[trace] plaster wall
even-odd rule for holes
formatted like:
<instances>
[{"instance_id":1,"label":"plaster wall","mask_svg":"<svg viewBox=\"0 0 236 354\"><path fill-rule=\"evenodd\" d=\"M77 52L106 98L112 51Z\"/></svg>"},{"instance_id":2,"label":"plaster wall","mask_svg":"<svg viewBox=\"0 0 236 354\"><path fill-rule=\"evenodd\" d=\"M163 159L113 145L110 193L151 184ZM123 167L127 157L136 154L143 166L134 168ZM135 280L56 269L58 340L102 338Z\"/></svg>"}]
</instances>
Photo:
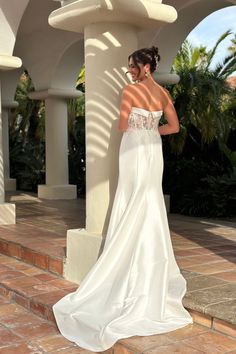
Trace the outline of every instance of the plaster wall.
<instances>
[{"instance_id":1,"label":"plaster wall","mask_svg":"<svg viewBox=\"0 0 236 354\"><path fill-rule=\"evenodd\" d=\"M28 4L29 0L14 0L8 1L4 0L0 0L0 55L12 55L15 43L15 41L19 24L20 24L21 18Z\"/></svg>"},{"instance_id":2,"label":"plaster wall","mask_svg":"<svg viewBox=\"0 0 236 354\"><path fill-rule=\"evenodd\" d=\"M22 58L23 64L28 71L33 81L36 91L47 89L51 87L62 88L74 88L76 77L82 64L80 57L83 56L83 45L79 41L77 48L75 43L84 37L80 34L54 29L48 23L48 15L59 6L59 3L48 0L45 1L31 0L27 8L22 19L21 25L19 28L14 54Z\"/></svg>"},{"instance_id":3,"label":"plaster wall","mask_svg":"<svg viewBox=\"0 0 236 354\"><path fill-rule=\"evenodd\" d=\"M4 71L0 72L0 77L2 84L2 102L4 106L6 103L13 102L14 100L15 93L16 87L18 83L20 76L23 71L23 68L18 68L20 69L17 69L9 71Z\"/></svg>"}]
</instances>

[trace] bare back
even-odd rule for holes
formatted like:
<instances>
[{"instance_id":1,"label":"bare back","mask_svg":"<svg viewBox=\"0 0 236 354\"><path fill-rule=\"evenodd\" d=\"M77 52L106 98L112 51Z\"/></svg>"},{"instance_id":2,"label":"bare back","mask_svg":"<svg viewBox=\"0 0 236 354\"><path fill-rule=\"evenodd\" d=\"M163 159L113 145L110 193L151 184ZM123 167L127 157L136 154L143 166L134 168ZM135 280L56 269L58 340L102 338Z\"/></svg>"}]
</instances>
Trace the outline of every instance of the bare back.
<instances>
[{"instance_id":1,"label":"bare back","mask_svg":"<svg viewBox=\"0 0 236 354\"><path fill-rule=\"evenodd\" d=\"M132 106L135 107L144 109L150 111L156 111L161 110L163 111L166 105L167 105L170 98L168 95L167 90L166 90L161 86L157 84L152 82L147 83L139 82L141 83L134 84L131 90L133 93L132 102Z\"/></svg>"},{"instance_id":2,"label":"bare back","mask_svg":"<svg viewBox=\"0 0 236 354\"><path fill-rule=\"evenodd\" d=\"M128 118L132 108L133 107L144 109L148 111L163 111L167 120L169 125L175 126L174 131L178 125L178 118L171 98L167 90L161 86L156 83L153 79L149 79L135 84L130 84L126 86L123 90L121 102L120 113L120 117L119 130L126 130L128 123ZM168 129L166 133L170 130Z\"/></svg>"}]
</instances>

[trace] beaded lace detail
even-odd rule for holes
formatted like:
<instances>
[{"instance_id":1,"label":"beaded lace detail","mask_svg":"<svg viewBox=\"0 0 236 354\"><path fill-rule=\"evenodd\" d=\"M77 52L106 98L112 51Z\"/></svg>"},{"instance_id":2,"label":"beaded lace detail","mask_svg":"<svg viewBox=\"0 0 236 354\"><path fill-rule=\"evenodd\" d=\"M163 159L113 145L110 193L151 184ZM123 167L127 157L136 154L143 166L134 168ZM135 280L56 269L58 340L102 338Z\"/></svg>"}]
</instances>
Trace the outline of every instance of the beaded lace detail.
<instances>
[{"instance_id":1,"label":"beaded lace detail","mask_svg":"<svg viewBox=\"0 0 236 354\"><path fill-rule=\"evenodd\" d=\"M149 111L139 108L133 107L130 113L128 121L128 130L138 129L145 130L157 130L159 125L159 121L162 115L162 111L157 111L153 112Z\"/></svg>"}]
</instances>

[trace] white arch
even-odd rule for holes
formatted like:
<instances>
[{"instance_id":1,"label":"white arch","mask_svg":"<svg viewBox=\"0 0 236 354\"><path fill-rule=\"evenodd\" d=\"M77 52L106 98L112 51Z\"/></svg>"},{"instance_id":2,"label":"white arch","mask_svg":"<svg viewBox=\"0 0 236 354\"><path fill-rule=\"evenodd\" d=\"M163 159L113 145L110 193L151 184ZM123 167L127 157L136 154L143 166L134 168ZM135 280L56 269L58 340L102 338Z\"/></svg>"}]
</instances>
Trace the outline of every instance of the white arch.
<instances>
[{"instance_id":1,"label":"white arch","mask_svg":"<svg viewBox=\"0 0 236 354\"><path fill-rule=\"evenodd\" d=\"M51 87L62 87L66 89L70 89L75 87L76 80L79 72L81 68L84 63L84 43L83 39L78 41L77 41L71 45L65 51L58 60L58 62L52 74L51 83Z\"/></svg>"},{"instance_id":2,"label":"white arch","mask_svg":"<svg viewBox=\"0 0 236 354\"><path fill-rule=\"evenodd\" d=\"M0 55L12 55L15 43L15 41L19 25L23 14L28 4L29 0L20 0L22 1L14 0L8 1L0 0Z\"/></svg>"},{"instance_id":3,"label":"white arch","mask_svg":"<svg viewBox=\"0 0 236 354\"><path fill-rule=\"evenodd\" d=\"M55 79L55 72L62 78L65 79L59 72L58 66L63 57L64 54L71 45L83 37L81 35L76 33L58 30L56 30L49 26L48 21L48 16L59 4L49 0L40 1L36 0L30 0L29 4L25 12L20 25L17 38L14 54L22 58L23 64L28 69L33 81L36 90L44 90L50 88L53 82L54 85L59 83L57 79ZM67 71L69 72L74 70L68 65ZM72 64L73 58L70 62L67 55L68 64ZM68 87L68 81L64 82ZM72 75L68 74L68 78Z\"/></svg>"},{"instance_id":4,"label":"white arch","mask_svg":"<svg viewBox=\"0 0 236 354\"><path fill-rule=\"evenodd\" d=\"M140 34L139 46L142 47L152 45L158 46L162 59L160 63L159 72L169 72L171 68L174 59L181 45L190 32L206 17L210 14L222 8L236 4L236 0L216 0L212 1L200 0L185 0L181 1L173 0L168 2L168 3L176 8L178 13L178 18L173 24L164 25L156 31L149 32Z\"/></svg>"}]
</instances>

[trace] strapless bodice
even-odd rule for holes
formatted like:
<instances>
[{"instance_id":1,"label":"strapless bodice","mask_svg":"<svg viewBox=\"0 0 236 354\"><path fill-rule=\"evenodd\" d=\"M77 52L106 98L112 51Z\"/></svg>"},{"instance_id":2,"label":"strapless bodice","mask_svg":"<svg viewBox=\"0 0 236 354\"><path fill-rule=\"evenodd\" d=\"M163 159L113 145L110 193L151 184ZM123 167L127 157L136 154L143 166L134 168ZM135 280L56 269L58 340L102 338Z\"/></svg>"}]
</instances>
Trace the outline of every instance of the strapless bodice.
<instances>
[{"instance_id":1,"label":"strapless bodice","mask_svg":"<svg viewBox=\"0 0 236 354\"><path fill-rule=\"evenodd\" d=\"M149 111L141 108L133 107L132 107L128 120L128 130L138 129L145 130L157 130L159 125L159 121L161 117L163 112L162 110L158 111Z\"/></svg>"}]
</instances>

